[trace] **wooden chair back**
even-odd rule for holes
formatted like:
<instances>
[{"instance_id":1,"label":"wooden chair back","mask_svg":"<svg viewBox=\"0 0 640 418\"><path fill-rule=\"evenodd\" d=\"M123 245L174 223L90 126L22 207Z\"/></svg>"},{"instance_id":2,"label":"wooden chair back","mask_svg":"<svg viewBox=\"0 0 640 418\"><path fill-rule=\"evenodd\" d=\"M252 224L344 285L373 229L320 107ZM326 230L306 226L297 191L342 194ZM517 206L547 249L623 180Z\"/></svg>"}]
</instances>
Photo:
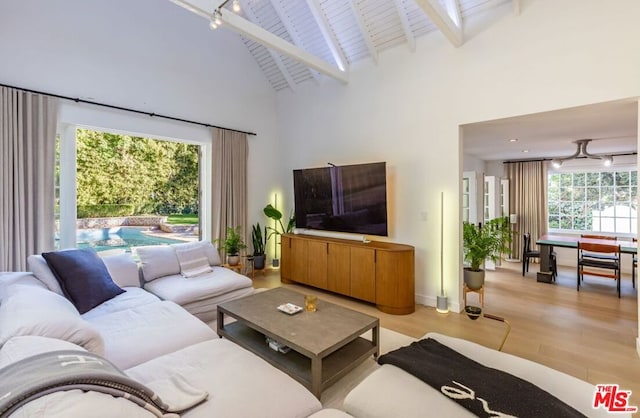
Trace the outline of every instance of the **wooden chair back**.
<instances>
[{"instance_id":1,"label":"wooden chair back","mask_svg":"<svg viewBox=\"0 0 640 418\"><path fill-rule=\"evenodd\" d=\"M617 237L613 236L603 235L585 234L581 234L581 238L597 239L610 240L617 240Z\"/></svg>"},{"instance_id":2,"label":"wooden chair back","mask_svg":"<svg viewBox=\"0 0 640 418\"><path fill-rule=\"evenodd\" d=\"M602 277L611 278L618 280L620 279L620 244L615 244L594 243L578 241L578 282L584 274ZM594 258L593 253L605 254L613 257L607 258ZM598 270L591 270L591 268L595 268ZM612 270L610 273L606 270ZM589 270L585 270L587 266ZM587 252L590 254L583 254Z\"/></svg>"},{"instance_id":3,"label":"wooden chair back","mask_svg":"<svg viewBox=\"0 0 640 418\"><path fill-rule=\"evenodd\" d=\"M578 249L591 252L604 253L620 253L620 244L613 244L595 243L580 241L578 243Z\"/></svg>"}]
</instances>

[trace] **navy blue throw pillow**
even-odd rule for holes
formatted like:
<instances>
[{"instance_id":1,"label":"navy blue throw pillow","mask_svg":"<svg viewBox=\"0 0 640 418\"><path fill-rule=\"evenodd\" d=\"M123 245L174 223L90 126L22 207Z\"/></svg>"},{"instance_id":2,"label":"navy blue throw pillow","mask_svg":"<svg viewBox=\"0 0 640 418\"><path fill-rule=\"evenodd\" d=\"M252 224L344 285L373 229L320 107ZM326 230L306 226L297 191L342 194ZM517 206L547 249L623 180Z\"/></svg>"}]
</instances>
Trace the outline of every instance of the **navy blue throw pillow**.
<instances>
[{"instance_id":1,"label":"navy blue throw pillow","mask_svg":"<svg viewBox=\"0 0 640 418\"><path fill-rule=\"evenodd\" d=\"M102 303L124 292L121 288L114 283L104 263L94 250L90 248L41 253L49 267L58 281L65 295L75 306L81 315Z\"/></svg>"}]
</instances>

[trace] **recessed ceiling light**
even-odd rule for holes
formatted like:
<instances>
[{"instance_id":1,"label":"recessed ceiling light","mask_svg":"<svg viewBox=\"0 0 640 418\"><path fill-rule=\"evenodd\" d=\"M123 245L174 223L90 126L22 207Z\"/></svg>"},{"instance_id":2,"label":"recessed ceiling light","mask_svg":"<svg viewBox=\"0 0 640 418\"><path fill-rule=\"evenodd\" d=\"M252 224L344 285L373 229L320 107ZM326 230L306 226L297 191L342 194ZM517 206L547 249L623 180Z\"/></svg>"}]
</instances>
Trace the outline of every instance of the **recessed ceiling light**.
<instances>
[{"instance_id":1,"label":"recessed ceiling light","mask_svg":"<svg viewBox=\"0 0 640 418\"><path fill-rule=\"evenodd\" d=\"M524 153L528 153L530 151L527 149L521 151Z\"/></svg>"},{"instance_id":2,"label":"recessed ceiling light","mask_svg":"<svg viewBox=\"0 0 640 418\"><path fill-rule=\"evenodd\" d=\"M517 138L513 138L508 141L512 143L519 141L518 140Z\"/></svg>"}]
</instances>

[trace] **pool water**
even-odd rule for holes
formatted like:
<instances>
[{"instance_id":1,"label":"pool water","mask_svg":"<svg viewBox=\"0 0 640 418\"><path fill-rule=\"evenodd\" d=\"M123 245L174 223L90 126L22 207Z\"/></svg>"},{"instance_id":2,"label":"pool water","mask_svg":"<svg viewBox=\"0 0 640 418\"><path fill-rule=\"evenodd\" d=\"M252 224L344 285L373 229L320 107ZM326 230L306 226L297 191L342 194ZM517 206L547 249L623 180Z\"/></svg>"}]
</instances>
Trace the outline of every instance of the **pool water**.
<instances>
[{"instance_id":1,"label":"pool water","mask_svg":"<svg viewBox=\"0 0 640 418\"><path fill-rule=\"evenodd\" d=\"M148 228L128 227L118 227L114 228L88 229L77 230L76 235L77 248L86 248L91 247L97 252L116 249L123 249L129 252L131 247L166 244L181 243L186 242L182 240L160 237L145 234L144 231L148 231Z\"/></svg>"}]
</instances>

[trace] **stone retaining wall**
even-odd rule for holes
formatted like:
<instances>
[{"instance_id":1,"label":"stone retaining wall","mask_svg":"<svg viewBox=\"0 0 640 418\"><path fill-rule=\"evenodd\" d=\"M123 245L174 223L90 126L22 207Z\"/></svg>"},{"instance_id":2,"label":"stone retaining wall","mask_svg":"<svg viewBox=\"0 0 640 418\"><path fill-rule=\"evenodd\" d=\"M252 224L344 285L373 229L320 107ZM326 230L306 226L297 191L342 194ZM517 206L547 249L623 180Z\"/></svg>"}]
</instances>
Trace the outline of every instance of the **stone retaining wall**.
<instances>
[{"instance_id":1,"label":"stone retaining wall","mask_svg":"<svg viewBox=\"0 0 640 418\"><path fill-rule=\"evenodd\" d=\"M158 216L152 215L150 216L137 216L119 217L97 218L83 218L77 220L77 229L84 229L107 228L122 226L137 226L158 227L167 221L167 216Z\"/></svg>"}]
</instances>

